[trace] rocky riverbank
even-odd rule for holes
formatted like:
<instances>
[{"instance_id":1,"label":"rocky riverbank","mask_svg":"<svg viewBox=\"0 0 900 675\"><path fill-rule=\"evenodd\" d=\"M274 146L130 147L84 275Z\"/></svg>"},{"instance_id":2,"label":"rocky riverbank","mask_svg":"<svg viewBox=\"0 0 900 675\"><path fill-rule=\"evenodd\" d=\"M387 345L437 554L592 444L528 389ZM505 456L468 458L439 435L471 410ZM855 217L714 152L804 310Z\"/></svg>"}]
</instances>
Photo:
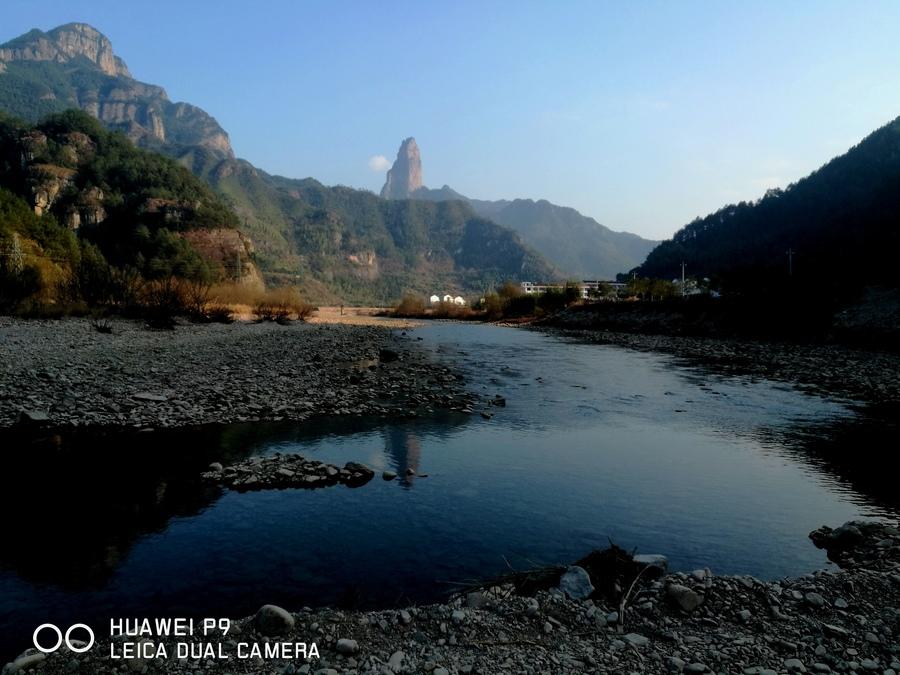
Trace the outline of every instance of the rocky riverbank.
<instances>
[{"instance_id":1,"label":"rocky riverbank","mask_svg":"<svg viewBox=\"0 0 900 675\"><path fill-rule=\"evenodd\" d=\"M414 342L398 340L389 329L375 326L248 323L179 326L175 331L149 331L136 321L114 320L109 335L95 330L88 320L26 321L0 316L0 426L7 427L20 423L71 426L154 428L251 421L303 420L318 415L367 415L412 416L440 409L474 412L479 401L466 392L462 377L416 348Z\"/></svg>"},{"instance_id":2,"label":"rocky riverbank","mask_svg":"<svg viewBox=\"0 0 900 675\"><path fill-rule=\"evenodd\" d=\"M238 463L224 467L221 463L214 463L201 475L207 483L223 486L241 492L274 489L300 488L307 489L343 484L349 487L359 487L370 481L374 476L374 471L364 465L354 462L348 462L341 467L314 460L309 460L300 455L276 453L268 457L253 457Z\"/></svg>"},{"instance_id":3,"label":"rocky riverbank","mask_svg":"<svg viewBox=\"0 0 900 675\"><path fill-rule=\"evenodd\" d=\"M858 400L877 405L900 406L900 354L824 344L758 341L740 339L647 334L596 330L567 325L555 326L544 324L534 328L563 336L597 344L608 344L639 350L673 354L690 362L721 373L753 376L789 383L807 391Z\"/></svg>"},{"instance_id":4,"label":"rocky riverbank","mask_svg":"<svg viewBox=\"0 0 900 675\"><path fill-rule=\"evenodd\" d=\"M609 583L570 567L559 586L528 596L517 594L508 583L473 591L446 604L400 610L360 612L305 608L295 613L265 605L256 616L237 621L223 644L226 655L240 643L316 645L319 659L224 660L209 657L110 661L110 640L103 640L85 655L62 651L46 657L29 649L2 673L92 673L296 673L388 675L395 673L424 673L433 675L523 673L581 674L588 673L719 673L757 675L805 673L873 673L893 675L900 671L900 528L880 523L850 523L841 528L816 530L810 537L849 566L771 583L748 577L718 577L705 570L659 576L643 575L627 597L625 609L598 591ZM159 639L153 646L166 645L168 639Z\"/></svg>"}]
</instances>

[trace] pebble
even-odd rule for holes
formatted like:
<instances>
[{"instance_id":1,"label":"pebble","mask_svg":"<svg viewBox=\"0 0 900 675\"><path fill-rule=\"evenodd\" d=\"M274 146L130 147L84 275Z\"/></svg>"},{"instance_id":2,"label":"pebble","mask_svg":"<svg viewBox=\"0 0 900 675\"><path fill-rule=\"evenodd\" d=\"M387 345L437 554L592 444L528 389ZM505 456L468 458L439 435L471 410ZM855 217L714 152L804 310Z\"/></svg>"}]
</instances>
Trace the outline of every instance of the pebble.
<instances>
[{"instance_id":1,"label":"pebble","mask_svg":"<svg viewBox=\"0 0 900 675\"><path fill-rule=\"evenodd\" d=\"M342 638L337 641L335 649L338 653L344 655L351 655L355 654L359 651L359 647L357 641L352 639Z\"/></svg>"},{"instance_id":2,"label":"pebble","mask_svg":"<svg viewBox=\"0 0 900 675\"><path fill-rule=\"evenodd\" d=\"M698 594L691 589L680 584L670 584L667 588L667 596L671 602L686 612L693 612L700 604L700 598Z\"/></svg>"},{"instance_id":3,"label":"pebble","mask_svg":"<svg viewBox=\"0 0 900 675\"><path fill-rule=\"evenodd\" d=\"M73 318L49 321L0 318L0 427L19 423L64 426L158 428L268 420L305 420L316 414L403 416L436 409L469 410L482 399L465 390L462 376L432 358L430 353L411 342L402 342L385 327L294 323L283 327L275 323L184 324L169 332L149 331L138 321L115 318L113 335L98 335L87 319ZM399 356L396 360L380 361L376 358L383 349ZM3 382L15 382L15 388L4 387Z\"/></svg>"}]
</instances>

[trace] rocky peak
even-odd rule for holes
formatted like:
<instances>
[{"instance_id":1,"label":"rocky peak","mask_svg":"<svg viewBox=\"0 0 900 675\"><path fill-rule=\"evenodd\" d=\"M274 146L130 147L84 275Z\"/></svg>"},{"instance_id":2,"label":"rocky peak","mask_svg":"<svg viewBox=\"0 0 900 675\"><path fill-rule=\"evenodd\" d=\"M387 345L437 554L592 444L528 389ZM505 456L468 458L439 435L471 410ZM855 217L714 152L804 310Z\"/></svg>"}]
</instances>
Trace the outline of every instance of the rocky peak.
<instances>
[{"instance_id":1,"label":"rocky peak","mask_svg":"<svg viewBox=\"0 0 900 675\"><path fill-rule=\"evenodd\" d=\"M421 161L419 149L414 138L410 137L403 141L399 149L396 160L387 174L387 178L381 193L382 197L388 199L407 199L417 190L422 187L422 174Z\"/></svg>"},{"instance_id":2,"label":"rocky peak","mask_svg":"<svg viewBox=\"0 0 900 675\"><path fill-rule=\"evenodd\" d=\"M125 133L135 144L180 154L186 148L198 146L228 160L234 157L228 136L216 120L202 110L186 103L172 103L163 88L133 79L125 63L115 55L110 40L92 26L82 23L70 23L45 32L37 29L0 45L0 71L5 79L5 91L0 91L0 108L27 118L32 112L27 105L21 113L17 105L34 97L58 103L59 109L77 107L96 117L107 126ZM107 78L78 77L83 70L103 73ZM49 77L45 70L56 70ZM37 62L44 62L39 69Z\"/></svg>"},{"instance_id":3,"label":"rocky peak","mask_svg":"<svg viewBox=\"0 0 900 675\"><path fill-rule=\"evenodd\" d=\"M93 63L106 75L131 77L128 69L124 62L114 54L110 40L92 26L81 23L71 23L57 28L45 33L35 30L16 40L0 47L0 61L50 61L64 63L81 56Z\"/></svg>"}]
</instances>

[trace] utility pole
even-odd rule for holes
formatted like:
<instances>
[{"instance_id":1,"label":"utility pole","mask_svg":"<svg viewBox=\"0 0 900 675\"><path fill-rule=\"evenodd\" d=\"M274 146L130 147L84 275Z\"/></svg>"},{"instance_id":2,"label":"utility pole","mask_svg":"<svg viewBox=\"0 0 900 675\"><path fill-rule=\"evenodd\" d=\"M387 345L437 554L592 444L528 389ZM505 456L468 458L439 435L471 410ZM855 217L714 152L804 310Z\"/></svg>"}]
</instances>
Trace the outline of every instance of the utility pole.
<instances>
[{"instance_id":1,"label":"utility pole","mask_svg":"<svg viewBox=\"0 0 900 675\"><path fill-rule=\"evenodd\" d=\"M792 259L795 252L794 252L792 248L789 248L786 253L788 257L789 267L789 276L792 276Z\"/></svg>"},{"instance_id":2,"label":"utility pole","mask_svg":"<svg viewBox=\"0 0 900 675\"><path fill-rule=\"evenodd\" d=\"M683 298L685 295L685 271L686 263L682 260L681 267L681 293Z\"/></svg>"}]
</instances>

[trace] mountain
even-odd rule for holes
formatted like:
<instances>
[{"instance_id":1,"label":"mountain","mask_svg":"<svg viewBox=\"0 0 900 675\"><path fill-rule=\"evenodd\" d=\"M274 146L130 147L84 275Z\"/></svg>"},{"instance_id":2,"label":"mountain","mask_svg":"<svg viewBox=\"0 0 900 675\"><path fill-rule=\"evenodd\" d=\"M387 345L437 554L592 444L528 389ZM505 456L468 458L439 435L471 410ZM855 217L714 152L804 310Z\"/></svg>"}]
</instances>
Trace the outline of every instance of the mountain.
<instances>
[{"instance_id":1,"label":"mountain","mask_svg":"<svg viewBox=\"0 0 900 675\"><path fill-rule=\"evenodd\" d=\"M122 131L139 146L154 149L202 147L224 158L234 156L228 136L214 118L195 106L170 101L163 88L133 79L125 63L114 54L111 42L92 26L73 22L45 33L36 29L0 46L0 103L6 112L34 123L48 114L74 108L84 110L100 120L109 128Z\"/></svg>"},{"instance_id":2,"label":"mountain","mask_svg":"<svg viewBox=\"0 0 900 675\"><path fill-rule=\"evenodd\" d=\"M509 202L474 202L473 206L477 212L517 231L528 244L542 253L558 267L581 279L615 279L617 273L626 271L645 258L656 243L631 233L614 231L571 208L556 205L544 200L517 199Z\"/></svg>"},{"instance_id":3,"label":"mountain","mask_svg":"<svg viewBox=\"0 0 900 675\"><path fill-rule=\"evenodd\" d=\"M398 151L397 158L387 174L386 181L380 193L382 198L389 199L409 199L415 191L422 187L422 173L419 149L414 138L410 137L403 141Z\"/></svg>"},{"instance_id":4,"label":"mountain","mask_svg":"<svg viewBox=\"0 0 900 675\"><path fill-rule=\"evenodd\" d=\"M97 262L92 275L108 262L120 269L131 268L146 278L172 277L209 278L254 276L249 244L237 229L238 218L205 183L170 158L137 148L122 135L108 131L98 121L84 112L72 110L52 115L34 126L0 114L0 247L4 252L0 287L19 278L23 269L29 269L37 287L54 291L65 283L82 285L75 293L86 300L84 266L86 260ZM233 262L239 258L245 261L238 270ZM9 300L4 289L0 304Z\"/></svg>"},{"instance_id":5,"label":"mountain","mask_svg":"<svg viewBox=\"0 0 900 675\"><path fill-rule=\"evenodd\" d=\"M509 279L556 278L558 273L538 255L523 245L513 231L477 215L469 205L460 202L430 203L413 200L385 200L367 191L343 187L328 187L312 179L299 180L270 175L241 160L226 160L206 165L195 155L195 167L234 207L257 244L258 259L271 281L297 283L308 297L319 297L332 302L344 300L380 304L391 301L410 291L429 295L446 289L461 292L481 291ZM264 244L256 238L266 236Z\"/></svg>"},{"instance_id":6,"label":"mountain","mask_svg":"<svg viewBox=\"0 0 900 675\"><path fill-rule=\"evenodd\" d=\"M34 123L47 113L76 106L94 116L110 129L122 131L136 144L171 156L213 187L240 219L240 230L251 237L257 262L268 283L299 285L309 300L316 302L386 303L399 298L405 291L475 293L507 280L558 278L555 268L521 241L516 233L479 215L467 204L426 204L419 201L385 200L367 191L325 186L312 179L294 180L271 175L234 156L226 133L208 113L184 103L171 103L162 88L133 80L124 62L115 55L108 39L86 24L70 24L45 33L36 30L0 46L0 109ZM388 192L397 198L421 185L421 168L415 143L411 138L397 159L404 168L393 173Z\"/></svg>"},{"instance_id":7,"label":"mountain","mask_svg":"<svg viewBox=\"0 0 900 675\"><path fill-rule=\"evenodd\" d=\"M515 230L529 246L538 251L565 274L582 279L597 278L612 279L640 263L658 242L647 240L628 232L615 232L572 208L555 205L545 200L518 199L498 201L470 199L446 185L439 189L423 187L420 151L413 137L402 142L397 159L388 173L386 182L381 192L382 197L400 199L410 198L437 202L459 200L469 203L478 214Z\"/></svg>"},{"instance_id":8,"label":"mountain","mask_svg":"<svg viewBox=\"0 0 900 675\"><path fill-rule=\"evenodd\" d=\"M900 286L895 257L900 241L897 215L900 211L900 117L874 132L850 150L784 190L769 190L760 200L729 205L680 229L671 239L660 244L635 271L640 276L679 278L683 260L690 276L712 278L728 289L742 292L785 289L787 283L808 287L814 294L841 293L872 284Z\"/></svg>"}]
</instances>

